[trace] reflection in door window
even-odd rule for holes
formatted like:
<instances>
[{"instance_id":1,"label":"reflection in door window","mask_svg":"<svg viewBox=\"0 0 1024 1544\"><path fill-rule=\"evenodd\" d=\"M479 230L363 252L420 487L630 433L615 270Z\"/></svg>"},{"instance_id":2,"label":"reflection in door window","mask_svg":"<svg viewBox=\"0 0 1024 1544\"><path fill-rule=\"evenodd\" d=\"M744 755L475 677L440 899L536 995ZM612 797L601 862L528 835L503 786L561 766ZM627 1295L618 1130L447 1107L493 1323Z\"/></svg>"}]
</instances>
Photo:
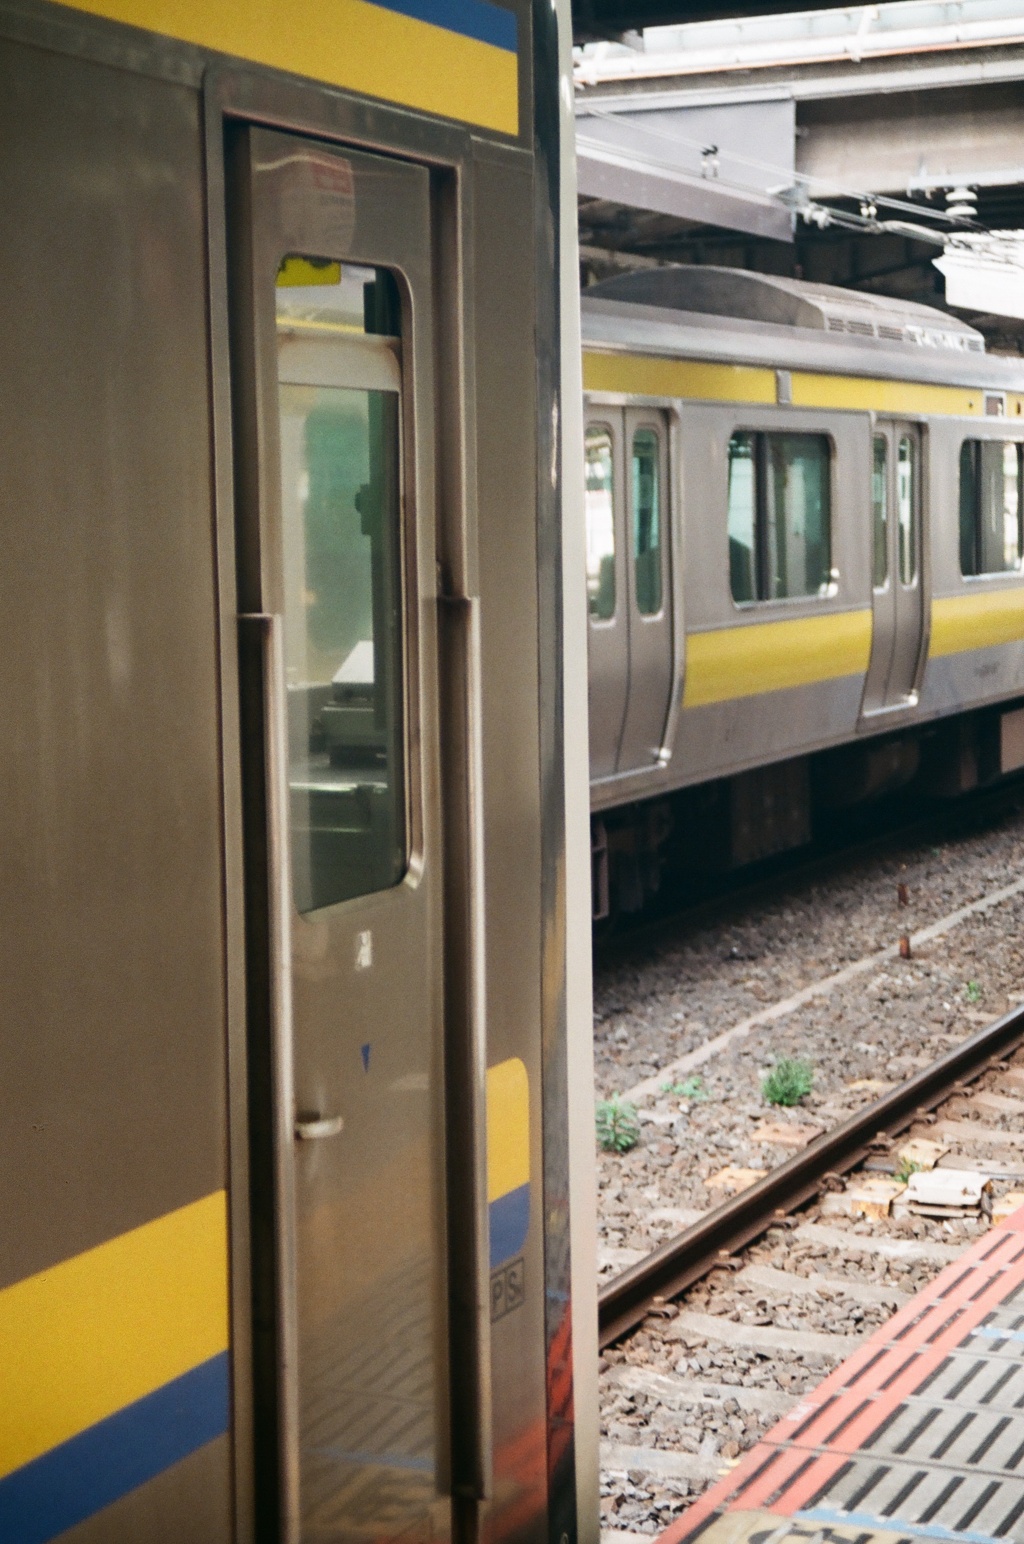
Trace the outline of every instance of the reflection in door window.
<instances>
[{"instance_id":1,"label":"reflection in door window","mask_svg":"<svg viewBox=\"0 0 1024 1544\"><path fill-rule=\"evenodd\" d=\"M632 452L632 493L635 583L637 608L641 615L654 615L661 611L662 599L660 480L660 444L657 432L643 427L634 434Z\"/></svg>"},{"instance_id":2,"label":"reflection in door window","mask_svg":"<svg viewBox=\"0 0 1024 1544\"><path fill-rule=\"evenodd\" d=\"M395 884L405 868L404 772L401 641L399 407L397 368L390 359L396 390L280 381L279 390L291 835L294 905L304 913ZM361 351L375 346L342 342L334 332L306 359L325 362L324 374L358 379ZM284 337L293 330L294 296L278 308L282 332L281 370L285 371ZM363 271L367 320L373 316L375 278ZM348 349L340 372L327 350Z\"/></svg>"},{"instance_id":3,"label":"reflection in door window","mask_svg":"<svg viewBox=\"0 0 1024 1544\"><path fill-rule=\"evenodd\" d=\"M607 621L614 616L616 606L613 448L610 428L603 425L588 425L585 438L585 494L587 583L590 615L594 620Z\"/></svg>"},{"instance_id":4,"label":"reflection in door window","mask_svg":"<svg viewBox=\"0 0 1024 1544\"><path fill-rule=\"evenodd\" d=\"M916 576L916 545L917 501L916 444L909 436L902 436L898 442L897 463L897 504L900 581L906 585L912 584Z\"/></svg>"},{"instance_id":5,"label":"reflection in door window","mask_svg":"<svg viewBox=\"0 0 1024 1544\"><path fill-rule=\"evenodd\" d=\"M875 589L885 589L888 580L888 442L884 434L873 437L872 498L873 520L873 585Z\"/></svg>"}]
</instances>

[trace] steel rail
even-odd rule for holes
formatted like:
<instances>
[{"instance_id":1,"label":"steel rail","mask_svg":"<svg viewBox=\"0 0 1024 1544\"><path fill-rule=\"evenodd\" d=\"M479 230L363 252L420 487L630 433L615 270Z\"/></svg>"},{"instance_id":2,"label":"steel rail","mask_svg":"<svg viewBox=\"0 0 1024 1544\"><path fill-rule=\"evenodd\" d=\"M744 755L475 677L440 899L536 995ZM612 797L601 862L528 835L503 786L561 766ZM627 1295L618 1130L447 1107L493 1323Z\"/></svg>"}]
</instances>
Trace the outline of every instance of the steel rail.
<instances>
[{"instance_id":1,"label":"steel rail","mask_svg":"<svg viewBox=\"0 0 1024 1544\"><path fill-rule=\"evenodd\" d=\"M608 1283L599 1293L599 1342L602 1350L642 1322L654 1299L672 1299L813 1196L827 1177L849 1171L873 1150L947 1099L960 1083L974 1080L1024 1037L1024 1005L999 1018L936 1059L933 1063L815 1140L750 1187L711 1212Z\"/></svg>"}]
</instances>

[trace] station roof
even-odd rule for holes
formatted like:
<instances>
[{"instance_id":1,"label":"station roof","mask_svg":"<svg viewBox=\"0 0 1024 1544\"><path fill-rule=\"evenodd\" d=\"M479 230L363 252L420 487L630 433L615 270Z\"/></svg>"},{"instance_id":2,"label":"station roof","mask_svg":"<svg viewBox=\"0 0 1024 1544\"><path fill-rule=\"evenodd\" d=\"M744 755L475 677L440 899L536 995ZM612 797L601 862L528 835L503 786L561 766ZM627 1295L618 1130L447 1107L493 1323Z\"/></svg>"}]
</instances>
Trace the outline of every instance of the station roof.
<instances>
[{"instance_id":1,"label":"station roof","mask_svg":"<svg viewBox=\"0 0 1024 1544\"><path fill-rule=\"evenodd\" d=\"M586 285L620 272L680 262L749 268L858 289L894 293L925 304L973 308L975 302L946 295L943 265L950 250L980 242L1000 270L1014 268L1024 298L1024 241L1016 234L1012 251L1000 234L1024 232L1024 166L1020 130L1024 105L1024 6L1020 0L897 0L893 3L776 9L738 2L723 16L679 4L677 20L578 43L575 52L578 175L582 280ZM995 315L1020 319L1012 327L975 318L992 347L1024 350L1023 297L1008 312L1001 300Z\"/></svg>"},{"instance_id":2,"label":"station roof","mask_svg":"<svg viewBox=\"0 0 1024 1544\"><path fill-rule=\"evenodd\" d=\"M618 90L664 88L669 81L694 90L717 80L722 87L754 89L780 72L800 94L829 94L829 71L840 65L847 84L851 67L896 59L927 66L934 54L947 67L952 57L964 52L985 69L957 66L963 78L1020 78L994 64L993 49L1010 49L1018 54L1024 31L1024 14L1019 0L897 0L875 5L834 5L825 0L781 5L765 0L738 0L734 6L688 8L683 0L589 0L593 5L619 5L623 15L635 13L637 20L614 36L610 29L589 45L582 39L577 73L583 84L614 95ZM662 7L678 17L674 20L643 20L644 7ZM872 91L874 77L859 89ZM925 85L937 84L930 72Z\"/></svg>"},{"instance_id":3,"label":"station roof","mask_svg":"<svg viewBox=\"0 0 1024 1544\"><path fill-rule=\"evenodd\" d=\"M839 0L776 0L718 0L572 0L573 30L580 41L608 38L652 27L735 18L770 16L781 13L828 9L850 9Z\"/></svg>"}]
</instances>

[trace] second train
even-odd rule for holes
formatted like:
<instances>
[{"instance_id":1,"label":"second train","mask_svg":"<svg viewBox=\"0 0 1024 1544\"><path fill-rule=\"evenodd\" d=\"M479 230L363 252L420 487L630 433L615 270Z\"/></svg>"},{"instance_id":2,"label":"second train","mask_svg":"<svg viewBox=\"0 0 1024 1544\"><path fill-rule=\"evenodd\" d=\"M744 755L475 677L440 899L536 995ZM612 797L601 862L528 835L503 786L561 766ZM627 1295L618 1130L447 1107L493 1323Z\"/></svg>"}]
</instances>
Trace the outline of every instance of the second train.
<instances>
[{"instance_id":1,"label":"second train","mask_svg":"<svg viewBox=\"0 0 1024 1544\"><path fill-rule=\"evenodd\" d=\"M714 267L673 267L625 275L590 288L583 298L593 891L594 919L640 908L674 860L704 869L740 867L809 841L818 810L841 810L911 785L932 796L963 794L1024 765L1024 361L986 354L981 333L936 308L796 280Z\"/></svg>"}]
</instances>

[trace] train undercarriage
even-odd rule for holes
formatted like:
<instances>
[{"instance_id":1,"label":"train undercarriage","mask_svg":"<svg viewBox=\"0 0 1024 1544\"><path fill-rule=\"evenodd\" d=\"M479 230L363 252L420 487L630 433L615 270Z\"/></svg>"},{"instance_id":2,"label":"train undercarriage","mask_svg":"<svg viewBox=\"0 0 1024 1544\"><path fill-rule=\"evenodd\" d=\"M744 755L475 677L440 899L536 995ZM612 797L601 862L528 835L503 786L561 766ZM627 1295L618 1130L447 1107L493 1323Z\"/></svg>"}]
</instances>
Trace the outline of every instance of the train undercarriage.
<instances>
[{"instance_id":1,"label":"train undercarriage","mask_svg":"<svg viewBox=\"0 0 1024 1544\"><path fill-rule=\"evenodd\" d=\"M828 832L840 833L844 819L898 797L903 805L951 800L994 785L1024 767L1024 702L997 705L758 767L591 815L592 916L595 923L639 912L668 886L697 886L805 847Z\"/></svg>"}]
</instances>

